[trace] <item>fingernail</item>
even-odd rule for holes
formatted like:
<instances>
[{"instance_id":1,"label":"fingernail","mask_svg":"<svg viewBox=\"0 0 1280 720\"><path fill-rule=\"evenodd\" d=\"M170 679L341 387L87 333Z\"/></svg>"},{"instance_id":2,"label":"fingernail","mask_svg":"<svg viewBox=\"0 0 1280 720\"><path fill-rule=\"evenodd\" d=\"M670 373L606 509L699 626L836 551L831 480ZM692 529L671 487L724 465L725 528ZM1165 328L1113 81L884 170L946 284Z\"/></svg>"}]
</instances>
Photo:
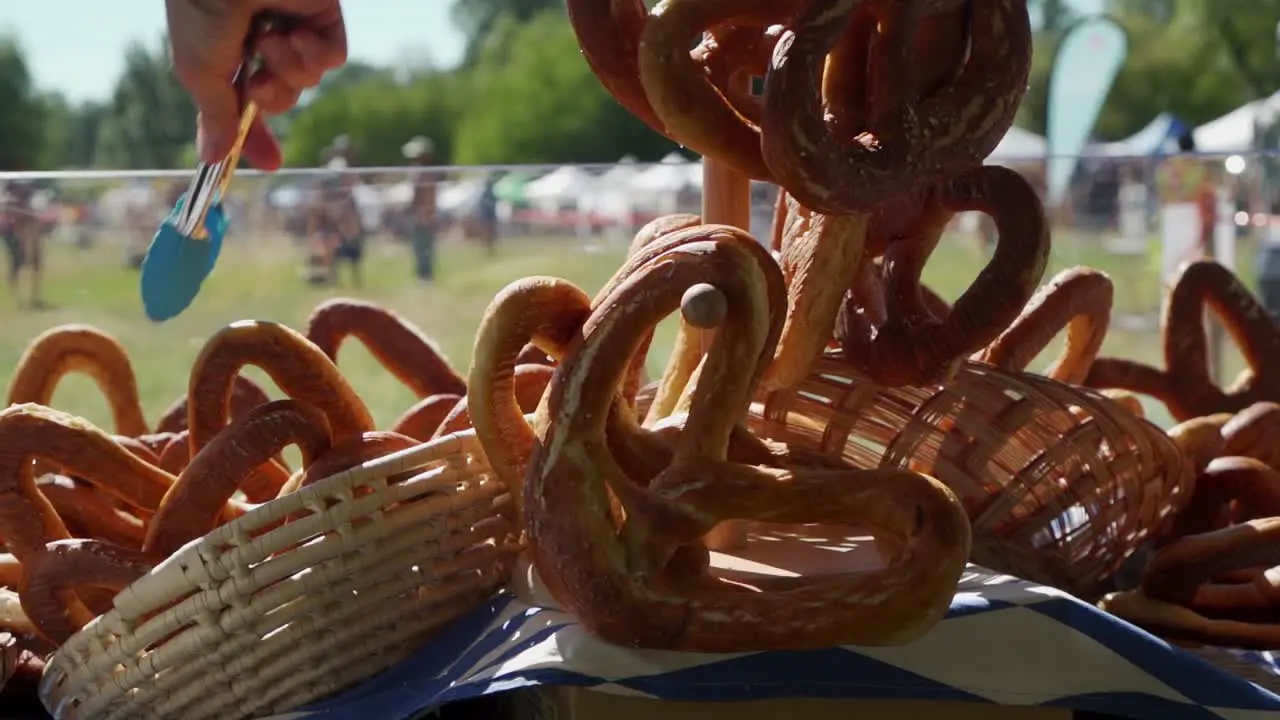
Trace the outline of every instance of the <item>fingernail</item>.
<instances>
[{"instance_id":1,"label":"fingernail","mask_svg":"<svg viewBox=\"0 0 1280 720\"><path fill-rule=\"evenodd\" d=\"M206 132L203 125L197 129L196 145L198 154L203 163L210 164L221 161L226 155L229 150L224 144L219 137Z\"/></svg>"}]
</instances>

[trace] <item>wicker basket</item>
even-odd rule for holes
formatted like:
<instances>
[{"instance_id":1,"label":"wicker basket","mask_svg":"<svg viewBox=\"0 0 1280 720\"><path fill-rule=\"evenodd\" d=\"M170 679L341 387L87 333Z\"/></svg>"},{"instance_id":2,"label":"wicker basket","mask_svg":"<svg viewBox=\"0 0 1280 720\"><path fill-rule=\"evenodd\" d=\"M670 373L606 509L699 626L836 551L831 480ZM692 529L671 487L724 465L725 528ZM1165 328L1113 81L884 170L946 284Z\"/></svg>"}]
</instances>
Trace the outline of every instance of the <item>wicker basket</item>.
<instances>
[{"instance_id":1,"label":"wicker basket","mask_svg":"<svg viewBox=\"0 0 1280 720\"><path fill-rule=\"evenodd\" d=\"M754 433L864 468L884 467L909 468L932 475L950 486L962 499L974 523L974 563L1091 598L1152 534L1161 532L1188 500L1194 479L1191 467L1163 431L1099 394L1030 374L1007 372L976 362L966 362L954 381L944 386L885 388L874 385L834 356L821 358L805 383L796 390L770 393L753 406L751 422Z\"/></svg>"},{"instance_id":2,"label":"wicker basket","mask_svg":"<svg viewBox=\"0 0 1280 720\"><path fill-rule=\"evenodd\" d=\"M44 672L41 699L58 720L132 718L246 718L288 711L361 682L417 651L434 630L485 600L506 581L517 552L504 488L491 473L473 432L465 432L372 461L260 507L189 544L115 598L114 609L93 621L55 653Z\"/></svg>"}]
</instances>

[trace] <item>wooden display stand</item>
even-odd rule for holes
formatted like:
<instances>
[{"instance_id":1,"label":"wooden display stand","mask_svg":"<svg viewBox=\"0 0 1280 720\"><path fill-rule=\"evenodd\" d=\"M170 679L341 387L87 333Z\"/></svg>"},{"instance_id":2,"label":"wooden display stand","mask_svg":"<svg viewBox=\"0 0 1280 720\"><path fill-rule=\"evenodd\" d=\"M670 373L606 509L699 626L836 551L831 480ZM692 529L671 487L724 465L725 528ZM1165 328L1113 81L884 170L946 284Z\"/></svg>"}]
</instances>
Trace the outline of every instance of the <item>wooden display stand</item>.
<instances>
[{"instance_id":1,"label":"wooden display stand","mask_svg":"<svg viewBox=\"0 0 1280 720\"><path fill-rule=\"evenodd\" d=\"M799 698L795 699L728 702L677 702L596 691L587 688L561 687L515 691L505 698L507 709L501 716L521 720L779 720L794 718L809 720L913 720L924 717L933 720L1071 720L1073 712L1065 709L1003 706L979 703L932 701L879 701ZM815 536L815 527L791 528L774 526L767 531L750 533L747 548L736 556L713 552L711 563L717 574L747 582L762 575L783 576L876 570L882 562L870 538L854 529L829 528L822 536ZM525 601L548 607L556 606L527 564L515 573L513 590Z\"/></svg>"}]
</instances>

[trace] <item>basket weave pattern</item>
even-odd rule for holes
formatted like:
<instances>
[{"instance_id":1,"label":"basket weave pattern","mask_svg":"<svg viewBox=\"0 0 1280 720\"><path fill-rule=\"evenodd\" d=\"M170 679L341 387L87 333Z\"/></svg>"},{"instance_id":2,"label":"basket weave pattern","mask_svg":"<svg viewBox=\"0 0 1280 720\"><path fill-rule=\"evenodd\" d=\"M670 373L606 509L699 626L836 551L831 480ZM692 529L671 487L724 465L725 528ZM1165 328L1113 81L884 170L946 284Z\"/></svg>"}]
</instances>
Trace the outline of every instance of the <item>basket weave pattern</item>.
<instances>
[{"instance_id":1,"label":"basket weave pattern","mask_svg":"<svg viewBox=\"0 0 1280 720\"><path fill-rule=\"evenodd\" d=\"M479 604L507 581L517 551L505 488L491 473L473 433L467 431L373 461L263 505L191 543L116 597L113 610L89 624L54 654L42 684L42 699L57 718L244 718L290 710L361 682L417 651L434 630Z\"/></svg>"},{"instance_id":2,"label":"basket weave pattern","mask_svg":"<svg viewBox=\"0 0 1280 720\"><path fill-rule=\"evenodd\" d=\"M820 359L805 382L796 390L766 394L752 408L751 427L759 435L862 468L908 468L934 476L952 488L968 510L974 526L974 562L1090 598L1149 537L1162 531L1188 500L1194 479L1191 467L1164 432L1101 395L1035 375L1005 371L977 362L966 362L955 379L946 385L887 388L870 383L833 355Z\"/></svg>"}]
</instances>

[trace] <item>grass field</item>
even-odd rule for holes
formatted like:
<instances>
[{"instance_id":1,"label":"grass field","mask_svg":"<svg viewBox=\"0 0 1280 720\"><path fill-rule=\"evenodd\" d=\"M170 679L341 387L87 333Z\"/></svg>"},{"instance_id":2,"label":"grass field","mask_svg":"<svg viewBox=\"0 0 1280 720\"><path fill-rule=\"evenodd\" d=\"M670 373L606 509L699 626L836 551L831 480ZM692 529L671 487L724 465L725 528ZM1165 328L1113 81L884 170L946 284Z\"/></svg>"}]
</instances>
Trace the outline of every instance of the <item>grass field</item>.
<instances>
[{"instance_id":1,"label":"grass field","mask_svg":"<svg viewBox=\"0 0 1280 720\"><path fill-rule=\"evenodd\" d=\"M428 286L413 279L407 247L385 241L370 246L363 287L316 288L305 284L298 275L299 250L283 240L265 240L228 245L216 271L191 309L177 319L161 325L149 323L141 313L136 273L124 268L122 247L105 241L87 250L57 242L48 252L45 296L52 308L38 311L19 310L15 298L0 296L0 321L5 329L0 341L0 363L6 383L27 342L40 331L65 322L86 322L114 334L131 354L147 416L153 418L185 389L191 361L209 334L231 321L248 318L277 320L299 327L315 304L330 296L345 295L364 298L392 307L426 330L441 346L457 368L464 369L470 358L472 334L492 296L508 282L527 275L544 274L567 278L592 293L609 277L622 258L622 245L567 240L510 239L491 260L470 245L450 244L442 247L437 282ZM1161 298L1155 257L1110 254L1096 240L1059 235L1049 273L1080 263L1110 272L1117 285L1117 314L1154 318ZM338 361L381 424L388 423L416 399L355 342L344 345ZM984 258L975 243L962 236L943 243L928 268L926 280L946 298L955 298L975 277ZM59 388L53 405L101 424L110 419L100 394L86 377L68 377ZM1107 339L1106 353L1158 361L1159 345L1155 328L1127 328L1117 322ZM652 373L660 372L672 338L670 322L661 329L649 362ZM1243 245L1239 252L1241 275L1253 285L1253 248ZM1229 372L1240 366L1238 355L1228 357Z\"/></svg>"}]
</instances>

